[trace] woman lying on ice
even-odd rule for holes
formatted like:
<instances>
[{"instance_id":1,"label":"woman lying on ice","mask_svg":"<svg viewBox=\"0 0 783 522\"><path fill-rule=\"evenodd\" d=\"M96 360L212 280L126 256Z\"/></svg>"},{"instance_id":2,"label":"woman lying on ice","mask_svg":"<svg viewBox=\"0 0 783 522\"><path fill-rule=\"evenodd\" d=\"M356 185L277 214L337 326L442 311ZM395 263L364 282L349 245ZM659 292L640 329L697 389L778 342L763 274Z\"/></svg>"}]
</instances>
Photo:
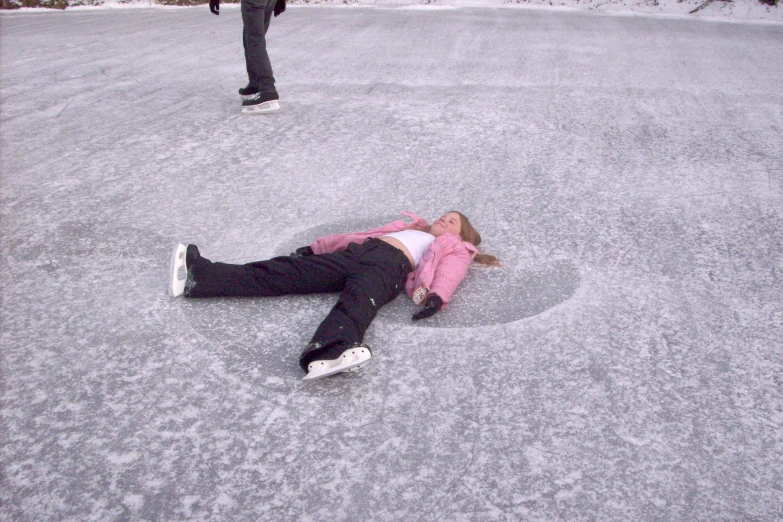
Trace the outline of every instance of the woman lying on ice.
<instances>
[{"instance_id":1,"label":"woman lying on ice","mask_svg":"<svg viewBox=\"0 0 783 522\"><path fill-rule=\"evenodd\" d=\"M365 332L380 308L397 297L403 287L417 305L424 306L411 317L415 321L428 318L447 305L466 273L471 260L488 265L498 265L497 258L477 253L481 238L464 215L452 210L430 225L416 214L404 212L413 222L398 220L367 232L332 235L320 238L290 256L239 265L212 262L201 256L196 246L179 244L172 255L170 293L191 298L272 296L334 292L341 292L339 300L318 328L298 362L307 375L304 380L316 379L346 371L356 371L371 359L371 349L362 343Z\"/></svg>"}]
</instances>

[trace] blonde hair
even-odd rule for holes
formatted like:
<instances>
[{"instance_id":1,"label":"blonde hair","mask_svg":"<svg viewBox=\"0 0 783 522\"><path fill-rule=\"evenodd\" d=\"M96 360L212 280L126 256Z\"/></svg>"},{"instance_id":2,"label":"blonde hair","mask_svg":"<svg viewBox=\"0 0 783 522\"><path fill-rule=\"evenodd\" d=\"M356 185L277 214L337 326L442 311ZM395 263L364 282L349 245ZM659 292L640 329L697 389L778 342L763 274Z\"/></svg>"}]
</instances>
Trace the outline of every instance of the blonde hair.
<instances>
[{"instance_id":1,"label":"blonde hair","mask_svg":"<svg viewBox=\"0 0 783 522\"><path fill-rule=\"evenodd\" d=\"M473 227L467 217L458 211L451 211L458 214L460 218L461 226L460 235L462 239L476 247L478 247L481 242L481 237L477 230ZM475 255L473 260L480 264L488 266L500 266L499 260L495 257L487 254L482 254L480 253Z\"/></svg>"}]
</instances>

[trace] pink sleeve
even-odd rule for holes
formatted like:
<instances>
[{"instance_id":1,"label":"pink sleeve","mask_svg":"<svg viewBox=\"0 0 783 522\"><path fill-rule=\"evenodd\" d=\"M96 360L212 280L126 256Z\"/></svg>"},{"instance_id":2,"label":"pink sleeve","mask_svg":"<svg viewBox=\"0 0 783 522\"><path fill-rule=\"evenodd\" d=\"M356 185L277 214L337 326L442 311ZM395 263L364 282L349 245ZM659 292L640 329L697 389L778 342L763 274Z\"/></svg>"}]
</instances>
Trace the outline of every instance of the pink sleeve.
<instances>
[{"instance_id":1,"label":"pink sleeve","mask_svg":"<svg viewBox=\"0 0 783 522\"><path fill-rule=\"evenodd\" d=\"M466 248L456 248L447 255L443 256L436 268L432 284L430 288L430 293L434 293L440 296L443 301L445 307L451 299L453 294L466 275L469 266L472 259L472 254Z\"/></svg>"},{"instance_id":2,"label":"pink sleeve","mask_svg":"<svg viewBox=\"0 0 783 522\"><path fill-rule=\"evenodd\" d=\"M315 254L319 254L330 253L342 250L344 250L351 241L349 238L357 234L336 234L334 235L326 236L319 238L310 244L310 246Z\"/></svg>"},{"instance_id":3,"label":"pink sleeve","mask_svg":"<svg viewBox=\"0 0 783 522\"><path fill-rule=\"evenodd\" d=\"M317 239L310 244L310 246L315 254L319 254L330 253L345 250L351 242L362 243L366 238L378 237L390 233L412 228L421 229L427 227L427 222L415 214L407 211L401 213L413 220L410 224L403 220L397 220L377 228L364 232L356 232L344 234L335 234L322 237Z\"/></svg>"},{"instance_id":4,"label":"pink sleeve","mask_svg":"<svg viewBox=\"0 0 783 522\"><path fill-rule=\"evenodd\" d=\"M406 282L406 291L410 297L417 287L423 286L428 289L430 293L437 293L444 302L444 307L448 304L454 292L466 275L471 260L476 251L475 247L463 242L458 236L450 235L441 235L435 240L425 254L416 270Z\"/></svg>"}]
</instances>

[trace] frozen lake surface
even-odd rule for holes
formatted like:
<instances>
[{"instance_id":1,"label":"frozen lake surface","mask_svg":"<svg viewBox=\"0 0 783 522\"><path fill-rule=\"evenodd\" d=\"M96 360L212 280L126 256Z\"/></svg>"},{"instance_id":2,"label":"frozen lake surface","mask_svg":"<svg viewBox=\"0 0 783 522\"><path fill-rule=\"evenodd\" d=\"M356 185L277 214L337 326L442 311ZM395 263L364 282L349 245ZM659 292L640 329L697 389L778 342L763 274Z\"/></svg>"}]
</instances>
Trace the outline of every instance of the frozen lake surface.
<instances>
[{"instance_id":1,"label":"frozen lake surface","mask_svg":"<svg viewBox=\"0 0 783 522\"><path fill-rule=\"evenodd\" d=\"M13 13L0 15L0 279L2 323L0 520L75 520L354 521L443 520L781 520L783 513L783 120L783 27L505 9L291 8L273 22L267 38L283 110L272 116L242 117L236 89L245 84L239 9L225 8L217 18L204 9ZM197 243L209 259L243 263L289 252L321 233L362 229L410 209L431 220L451 208L465 212L483 235L484 250L501 258L502 269L472 269L450 306L430 322L412 324L413 303L402 297L382 311L365 338L376 356L361 372L303 384L297 356L335 299L332 295L248 300L189 301L165 296L169 251L177 241Z\"/></svg>"}]
</instances>

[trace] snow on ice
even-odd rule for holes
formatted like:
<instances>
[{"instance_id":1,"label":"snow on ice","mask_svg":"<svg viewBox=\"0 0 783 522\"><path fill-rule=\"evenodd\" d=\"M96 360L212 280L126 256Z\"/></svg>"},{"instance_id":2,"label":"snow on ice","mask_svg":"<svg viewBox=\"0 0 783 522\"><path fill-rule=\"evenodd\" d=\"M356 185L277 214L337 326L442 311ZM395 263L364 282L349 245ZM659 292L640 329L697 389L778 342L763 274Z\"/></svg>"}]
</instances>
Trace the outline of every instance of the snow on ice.
<instances>
[{"instance_id":1,"label":"snow on ice","mask_svg":"<svg viewBox=\"0 0 783 522\"><path fill-rule=\"evenodd\" d=\"M530 9L456 8L445 9L301 7L274 19L267 39L283 108L271 117L242 117L236 89L245 83L239 9L213 17L206 8L1 13L0 18L0 258L2 390L0 519L7 520L775 520L783 517L783 291L782 26ZM365 370L304 384L296 359L335 296L189 301L165 296L169 250L178 241L195 242L209 259L240 263L287 253L321 233L365 228L411 209L430 219L452 208L465 212L484 236L483 249L501 258L502 269L473 268L449 307L429 322L411 324L412 303L402 297L381 312L366 336L375 356Z\"/></svg>"}]
</instances>

